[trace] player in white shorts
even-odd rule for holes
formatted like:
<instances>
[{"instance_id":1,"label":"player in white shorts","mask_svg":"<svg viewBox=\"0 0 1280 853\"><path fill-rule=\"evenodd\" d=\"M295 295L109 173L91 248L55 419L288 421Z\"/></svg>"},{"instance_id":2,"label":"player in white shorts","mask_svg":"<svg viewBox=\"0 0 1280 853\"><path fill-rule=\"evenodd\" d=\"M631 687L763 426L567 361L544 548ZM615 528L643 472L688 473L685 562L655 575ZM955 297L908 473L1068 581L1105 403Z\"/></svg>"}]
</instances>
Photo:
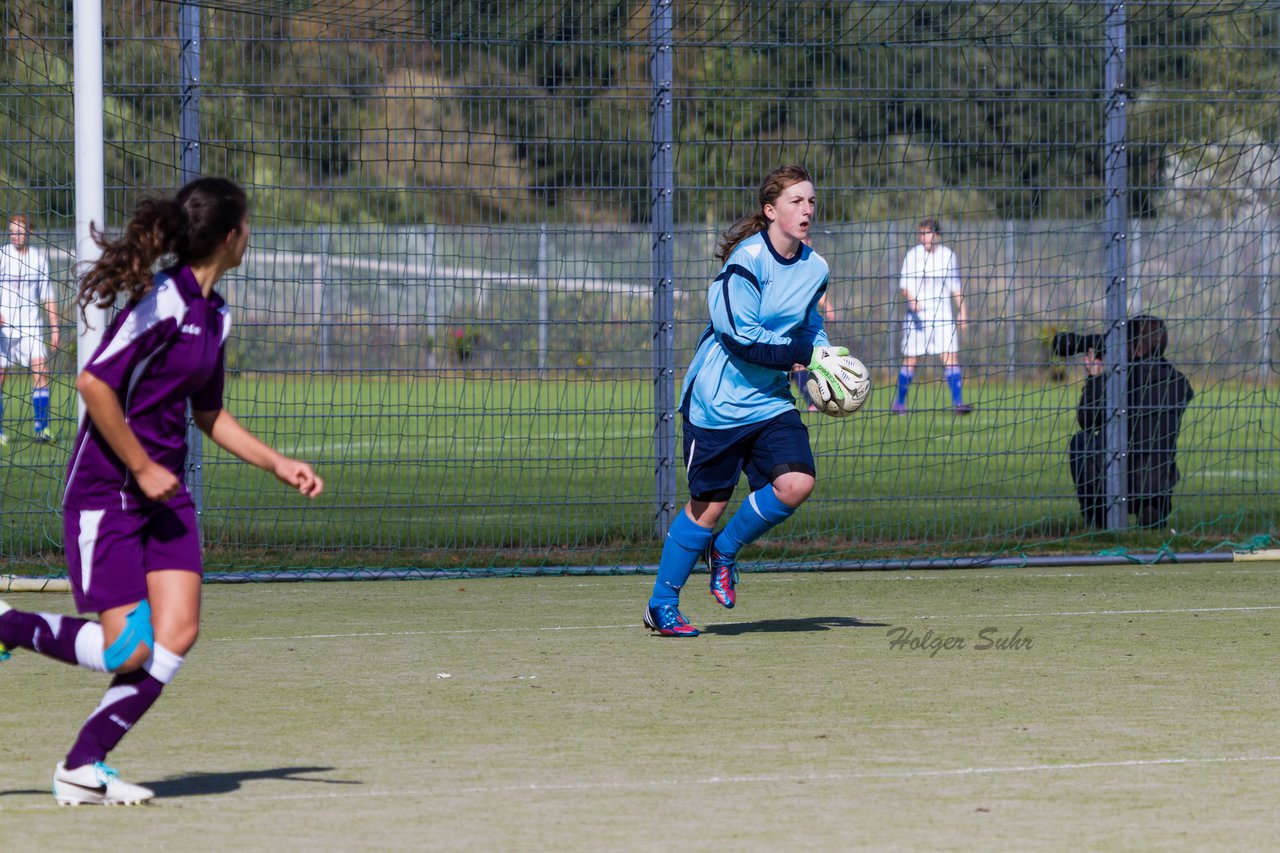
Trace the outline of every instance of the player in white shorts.
<instances>
[{"instance_id":1,"label":"player in white shorts","mask_svg":"<svg viewBox=\"0 0 1280 853\"><path fill-rule=\"evenodd\" d=\"M919 244L909 251L903 261L900 277L900 289L907 306L902 339L903 362L898 379L897 396L891 408L895 414L905 414L907 395L919 358L926 355L940 355L944 368L944 374L951 391L954 410L957 415L968 415L973 408L963 402L961 369L958 362L958 332L967 322L958 267L954 253L940 242L940 227L936 219L926 217L918 223ZM954 320L951 305L952 298L957 305Z\"/></svg>"},{"instance_id":2,"label":"player in white shorts","mask_svg":"<svg viewBox=\"0 0 1280 853\"><path fill-rule=\"evenodd\" d=\"M44 327L39 313L42 306L47 314L50 331L50 346L55 350L59 344L57 305L50 285L47 260L41 251L29 245L30 223L24 214L12 216L8 224L9 242L0 249L0 445L8 443L3 428L3 386L7 370L12 367L29 367L32 373L32 403L34 414L34 435L38 441L50 441L54 437L49 424L50 396L49 381L45 366L48 354L43 341Z\"/></svg>"}]
</instances>

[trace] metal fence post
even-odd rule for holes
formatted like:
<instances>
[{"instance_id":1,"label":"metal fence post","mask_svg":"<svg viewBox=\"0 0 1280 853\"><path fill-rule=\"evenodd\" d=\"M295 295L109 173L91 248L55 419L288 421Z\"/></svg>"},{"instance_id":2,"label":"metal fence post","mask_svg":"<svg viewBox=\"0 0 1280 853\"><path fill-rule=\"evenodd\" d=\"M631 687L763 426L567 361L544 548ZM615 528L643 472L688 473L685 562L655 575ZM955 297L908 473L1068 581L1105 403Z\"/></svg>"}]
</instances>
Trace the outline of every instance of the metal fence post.
<instances>
[{"instance_id":1,"label":"metal fence post","mask_svg":"<svg viewBox=\"0 0 1280 853\"><path fill-rule=\"evenodd\" d=\"M1141 275L1142 255L1142 233L1140 220L1134 219L1131 225L1129 244L1129 271L1128 290L1131 302L1132 313L1137 314L1143 313L1143 299Z\"/></svg>"},{"instance_id":2,"label":"metal fence post","mask_svg":"<svg viewBox=\"0 0 1280 853\"><path fill-rule=\"evenodd\" d=\"M1128 447L1127 404L1128 353L1127 348L1127 266L1128 186L1127 165L1126 10L1123 2L1108 2L1106 12L1105 108L1106 114L1104 149L1105 160L1106 282L1106 367L1107 371L1105 444L1106 456L1107 526L1111 530L1125 530L1128 516L1127 480Z\"/></svg>"},{"instance_id":3,"label":"metal fence post","mask_svg":"<svg viewBox=\"0 0 1280 853\"><path fill-rule=\"evenodd\" d=\"M537 300L538 322L537 340L538 352L537 359L538 375L540 379L544 378L548 364L549 300L547 279L548 273L548 240L546 223L541 223L539 227L537 254Z\"/></svg>"},{"instance_id":4,"label":"metal fence post","mask_svg":"<svg viewBox=\"0 0 1280 853\"><path fill-rule=\"evenodd\" d=\"M329 230L322 226L319 230L319 239L318 254L312 264L312 295L313 307L318 327L318 370L328 373L330 367L329 351L330 345L330 324L326 317L326 281L328 274L330 247L330 239Z\"/></svg>"},{"instance_id":5,"label":"metal fence post","mask_svg":"<svg viewBox=\"0 0 1280 853\"><path fill-rule=\"evenodd\" d=\"M882 297L886 306L885 317L885 363L891 370L901 364L899 354L901 347L899 337L901 325L895 323L897 306L900 298L898 284L899 272L898 259L896 255L896 222L889 221L885 241L886 275L889 287Z\"/></svg>"},{"instance_id":6,"label":"metal fence post","mask_svg":"<svg viewBox=\"0 0 1280 853\"><path fill-rule=\"evenodd\" d=\"M1017 264L1016 227L1015 222L1011 219L1006 222L1006 241L1007 287L1005 316L1007 357L1008 361L1007 374L1007 383L1012 384L1016 377L1016 346L1017 340L1016 319Z\"/></svg>"},{"instance_id":7,"label":"metal fence post","mask_svg":"<svg viewBox=\"0 0 1280 853\"><path fill-rule=\"evenodd\" d=\"M650 108L651 142L650 169L653 297L652 310L654 389L655 532L660 541L664 538L676 511L674 349L674 293L673 200L674 185L673 118L673 17L671 0L653 0L651 8L651 28L652 46L650 65L652 98Z\"/></svg>"},{"instance_id":8,"label":"metal fence post","mask_svg":"<svg viewBox=\"0 0 1280 853\"><path fill-rule=\"evenodd\" d=\"M430 343L426 363L426 369L433 370L437 367L436 355L440 348L438 316L436 268L437 246L437 230L435 225L427 225L423 232L424 252L426 268L425 287L425 321L427 338Z\"/></svg>"},{"instance_id":9,"label":"metal fence post","mask_svg":"<svg viewBox=\"0 0 1280 853\"><path fill-rule=\"evenodd\" d=\"M1270 342L1271 326L1271 292L1270 285L1273 266L1273 237L1271 220L1268 216L1263 227L1261 249L1261 266L1259 307L1260 362L1258 372L1258 381L1263 384L1267 383L1271 360Z\"/></svg>"},{"instance_id":10,"label":"metal fence post","mask_svg":"<svg viewBox=\"0 0 1280 853\"><path fill-rule=\"evenodd\" d=\"M181 144L180 171L182 184L199 177L201 170L200 132L201 6L184 2L180 7L178 24L180 49L179 62L181 93L179 108L179 133ZM204 508L203 493L203 435L195 425L188 406L186 480L198 517Z\"/></svg>"},{"instance_id":11,"label":"metal fence post","mask_svg":"<svg viewBox=\"0 0 1280 853\"><path fill-rule=\"evenodd\" d=\"M101 257L101 249L91 235L91 227L105 228L105 160L103 96L103 5L97 0L76 0L73 4L73 72L75 191L75 275L77 279ZM77 318L77 371L84 367L102 339L106 324L106 310L92 303L83 308ZM77 396L80 422L86 417L83 400Z\"/></svg>"}]
</instances>

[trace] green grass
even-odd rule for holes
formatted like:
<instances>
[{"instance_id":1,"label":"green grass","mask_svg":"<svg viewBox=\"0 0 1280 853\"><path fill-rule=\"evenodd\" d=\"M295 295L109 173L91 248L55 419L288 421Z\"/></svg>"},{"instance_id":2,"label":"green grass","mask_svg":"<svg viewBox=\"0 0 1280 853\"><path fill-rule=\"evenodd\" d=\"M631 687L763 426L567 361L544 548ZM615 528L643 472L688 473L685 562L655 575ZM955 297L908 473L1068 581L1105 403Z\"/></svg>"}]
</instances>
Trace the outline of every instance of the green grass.
<instances>
[{"instance_id":1,"label":"green grass","mask_svg":"<svg viewBox=\"0 0 1280 853\"><path fill-rule=\"evenodd\" d=\"M7 849L117 850L123 838L139 850L609 850L1088 849L1252 849L1273 833L1280 762L1274 735L1280 720L1274 673L1278 565L1257 563L1078 569L747 576L736 611L716 609L697 575L686 593L686 613L708 632L694 641L653 638L638 623L651 580L633 576L206 588L204 635L179 677L112 758L128 779L153 786L161 796L150 808L58 810L48 793L50 772L106 685L104 678L20 652L1 667L7 732L0 742L0 835ZM930 652L890 646L894 627L967 640L966 648ZM1032 642L1029 648L979 650L977 637L987 628ZM65 597L9 595L15 607L62 610Z\"/></svg>"},{"instance_id":2,"label":"green grass","mask_svg":"<svg viewBox=\"0 0 1280 853\"><path fill-rule=\"evenodd\" d=\"M581 564L609 566L652 562L654 505L651 385L641 381L507 381L307 375L288 379L248 373L228 383L227 405L269 443L313 461L328 483L327 495L312 505L206 443L204 525L216 567L279 564L278 551L289 565L547 566ZM978 413L965 419L952 416L944 384L924 380L913 390L911 416L890 416L891 387L878 388L864 412L841 421L806 414L819 464L819 488L804 510L760 547L760 559L887 559L944 554L1087 553L1110 547L1196 551L1274 531L1274 504L1280 495L1280 416L1268 389L1224 384L1201 390L1185 422L1179 461L1185 479L1176 492L1172 530L1098 536L1083 530L1064 454L1073 424L1078 385L968 385ZM56 564L60 529L57 513L69 439L50 449L16 434L0 465L0 484L9 510L0 524L0 554ZM10 398L10 422L24 408L17 388ZM683 474L677 470L678 502L685 501Z\"/></svg>"}]
</instances>

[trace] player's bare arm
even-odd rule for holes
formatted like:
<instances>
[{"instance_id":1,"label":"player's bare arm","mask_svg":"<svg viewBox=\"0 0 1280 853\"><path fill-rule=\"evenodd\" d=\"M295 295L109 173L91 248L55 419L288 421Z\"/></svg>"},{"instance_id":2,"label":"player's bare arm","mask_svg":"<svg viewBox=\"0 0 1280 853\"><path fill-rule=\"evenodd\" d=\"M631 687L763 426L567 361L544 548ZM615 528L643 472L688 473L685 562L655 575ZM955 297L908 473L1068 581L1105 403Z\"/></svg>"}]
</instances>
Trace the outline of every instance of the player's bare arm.
<instances>
[{"instance_id":1,"label":"player's bare arm","mask_svg":"<svg viewBox=\"0 0 1280 853\"><path fill-rule=\"evenodd\" d=\"M919 305L907 288L903 287L900 291L907 304L909 311L918 313L919 309Z\"/></svg>"},{"instance_id":2,"label":"player's bare arm","mask_svg":"<svg viewBox=\"0 0 1280 853\"><path fill-rule=\"evenodd\" d=\"M50 348L56 350L59 346L60 342L59 317L56 302L51 300L45 304L45 308L47 313L50 330Z\"/></svg>"},{"instance_id":3,"label":"player's bare arm","mask_svg":"<svg viewBox=\"0 0 1280 853\"><path fill-rule=\"evenodd\" d=\"M830 303L825 293L819 301L819 307L826 323L834 323L836 319L836 315L834 307Z\"/></svg>"},{"instance_id":4,"label":"player's bare arm","mask_svg":"<svg viewBox=\"0 0 1280 853\"><path fill-rule=\"evenodd\" d=\"M296 489L304 496L314 498L322 494L324 483L307 463L284 456L263 442L242 426L234 416L225 409L210 411L193 411L193 418L197 426L218 445L246 463L270 472L285 485Z\"/></svg>"}]
</instances>

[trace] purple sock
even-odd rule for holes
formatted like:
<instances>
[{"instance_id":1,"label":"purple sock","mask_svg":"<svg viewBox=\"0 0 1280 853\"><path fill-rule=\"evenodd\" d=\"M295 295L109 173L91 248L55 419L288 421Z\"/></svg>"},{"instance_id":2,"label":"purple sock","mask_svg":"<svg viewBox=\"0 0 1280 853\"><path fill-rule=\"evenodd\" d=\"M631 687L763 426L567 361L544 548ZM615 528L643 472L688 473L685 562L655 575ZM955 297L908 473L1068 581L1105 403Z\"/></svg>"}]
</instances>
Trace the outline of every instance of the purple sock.
<instances>
[{"instance_id":1,"label":"purple sock","mask_svg":"<svg viewBox=\"0 0 1280 853\"><path fill-rule=\"evenodd\" d=\"M100 704L85 722L76 741L66 756L65 767L71 769L104 760L107 755L150 708L161 694L164 684L145 670L140 670L115 676Z\"/></svg>"},{"instance_id":2,"label":"purple sock","mask_svg":"<svg viewBox=\"0 0 1280 853\"><path fill-rule=\"evenodd\" d=\"M0 643L11 648L22 647L70 664L83 666L95 671L106 671L103 650L103 638L101 626L95 622L62 615L11 610L0 616Z\"/></svg>"}]
</instances>

